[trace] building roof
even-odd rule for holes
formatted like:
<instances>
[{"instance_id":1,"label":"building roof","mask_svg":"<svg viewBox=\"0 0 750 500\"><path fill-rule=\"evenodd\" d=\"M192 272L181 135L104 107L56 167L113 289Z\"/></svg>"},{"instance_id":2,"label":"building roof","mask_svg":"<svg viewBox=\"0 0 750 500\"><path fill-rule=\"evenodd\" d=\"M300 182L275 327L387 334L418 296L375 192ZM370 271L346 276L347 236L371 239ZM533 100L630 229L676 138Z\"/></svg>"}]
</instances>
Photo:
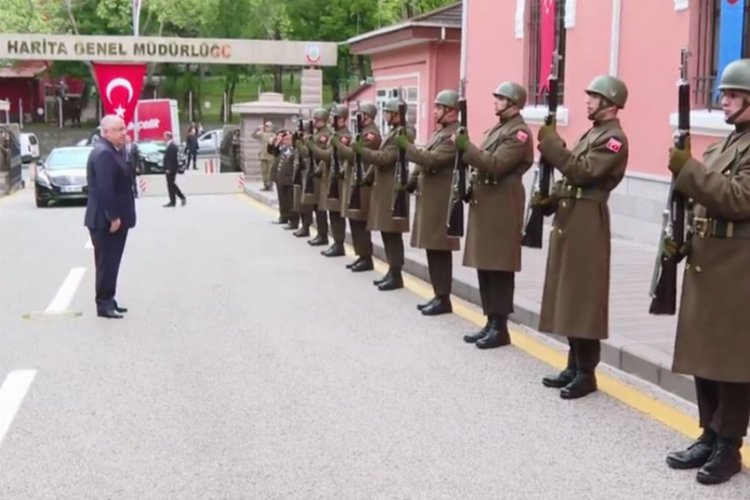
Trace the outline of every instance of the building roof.
<instances>
[{"instance_id":1,"label":"building roof","mask_svg":"<svg viewBox=\"0 0 750 500\"><path fill-rule=\"evenodd\" d=\"M20 61L15 64L7 66L0 66L0 78L35 78L48 69L46 62L42 61Z\"/></svg>"},{"instance_id":2,"label":"building roof","mask_svg":"<svg viewBox=\"0 0 750 500\"><path fill-rule=\"evenodd\" d=\"M416 16L396 24L365 33L351 38L341 43L350 46L352 54L372 54L400 48L410 45L439 40L460 41L460 34L462 23L462 2L457 2L447 6Z\"/></svg>"}]
</instances>

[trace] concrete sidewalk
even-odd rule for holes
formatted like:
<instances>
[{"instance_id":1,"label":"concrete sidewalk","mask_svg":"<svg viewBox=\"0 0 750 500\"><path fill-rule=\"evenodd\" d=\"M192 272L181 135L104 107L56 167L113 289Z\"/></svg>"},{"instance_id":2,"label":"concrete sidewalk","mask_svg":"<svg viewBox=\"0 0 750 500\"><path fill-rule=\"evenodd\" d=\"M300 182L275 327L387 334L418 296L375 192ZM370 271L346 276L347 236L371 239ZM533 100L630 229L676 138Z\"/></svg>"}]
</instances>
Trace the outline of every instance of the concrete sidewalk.
<instances>
[{"instance_id":1,"label":"concrete sidewalk","mask_svg":"<svg viewBox=\"0 0 750 500\"><path fill-rule=\"evenodd\" d=\"M677 316L653 316L648 313L650 298L648 294L655 257L655 247L613 238L612 248L610 288L609 337L602 345L602 359L604 363L635 375L687 400L696 402L692 378L670 372ZM546 239L543 249L523 248L522 271L516 274L515 311L510 320L534 329L538 328L540 306L548 246ZM461 252L454 252L453 281L453 294L475 304L480 304L476 270L462 266L463 242ZM409 235L405 235L405 271L429 282L425 251L409 247ZM247 195L265 204L277 207L276 191L259 191L260 183L247 183L244 188ZM375 255L382 260L385 256L380 235L374 233L372 238ZM347 242L351 238L347 228ZM566 342L564 338L549 336Z\"/></svg>"}]
</instances>

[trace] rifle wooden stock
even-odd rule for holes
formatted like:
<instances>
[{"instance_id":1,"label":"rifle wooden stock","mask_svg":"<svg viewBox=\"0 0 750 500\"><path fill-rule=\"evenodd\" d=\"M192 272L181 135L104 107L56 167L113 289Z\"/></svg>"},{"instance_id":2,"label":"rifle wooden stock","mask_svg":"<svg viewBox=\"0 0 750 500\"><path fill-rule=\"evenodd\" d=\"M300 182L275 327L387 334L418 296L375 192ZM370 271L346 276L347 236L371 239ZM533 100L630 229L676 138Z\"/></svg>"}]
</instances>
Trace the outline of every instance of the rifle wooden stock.
<instances>
[{"instance_id":1,"label":"rifle wooden stock","mask_svg":"<svg viewBox=\"0 0 750 500\"><path fill-rule=\"evenodd\" d=\"M447 237L458 238L464 236L464 204L467 200L467 187L466 174L467 166L463 158L463 151L456 150L454 165L454 181L449 210L446 232ZM457 134L466 134L468 124L467 105L465 97L462 92L458 102L460 115L460 127Z\"/></svg>"},{"instance_id":2,"label":"rifle wooden stock","mask_svg":"<svg viewBox=\"0 0 750 500\"><path fill-rule=\"evenodd\" d=\"M408 170L405 150L399 149L398 156L398 163L399 167L396 173L396 185L392 207L392 217L398 219L406 219L409 217L408 208L408 194L406 190L406 185L408 181ZM399 105L400 128L399 135L406 135L406 119L407 103L402 101Z\"/></svg>"},{"instance_id":3,"label":"rifle wooden stock","mask_svg":"<svg viewBox=\"0 0 750 500\"><path fill-rule=\"evenodd\" d=\"M293 145L297 151L297 166L294 172L293 185L302 186L303 182L302 177L302 173L305 168L304 160L301 154L299 154L298 144L304 131L302 120L300 118L298 131L293 137Z\"/></svg>"},{"instance_id":4,"label":"rifle wooden stock","mask_svg":"<svg viewBox=\"0 0 750 500\"><path fill-rule=\"evenodd\" d=\"M545 213L543 206L531 206L524 231L522 242L522 246L533 248L542 248L543 244L543 229ZM549 79L549 84L547 100L548 104L548 114L545 120L545 125L551 125L555 123L556 119L556 112L558 105L558 78L556 64L553 64L553 71ZM539 186L537 192L541 201L550 197L550 188L554 171L553 167L542 155L539 161L538 174Z\"/></svg>"},{"instance_id":5,"label":"rifle wooden stock","mask_svg":"<svg viewBox=\"0 0 750 500\"><path fill-rule=\"evenodd\" d=\"M677 251L675 255L669 255L665 252L663 242L659 247L655 266L654 275L658 275L658 279L652 280L651 301L649 313L655 315L674 315L676 311L677 283L678 264L681 259L680 253L686 241L686 229L685 225L686 207L686 201L684 196L676 190L676 176L672 175L668 207L668 222L663 232L663 240L670 239L674 240ZM682 49L681 56L680 79L678 89L678 129L675 135L674 147L678 149L685 149L690 132L690 86L687 76L687 61L688 53L687 49Z\"/></svg>"},{"instance_id":6,"label":"rifle wooden stock","mask_svg":"<svg viewBox=\"0 0 750 500\"><path fill-rule=\"evenodd\" d=\"M332 166L330 182L327 197L329 199L340 199L339 178L341 174L341 169L338 154L337 148L332 144Z\"/></svg>"},{"instance_id":7,"label":"rifle wooden stock","mask_svg":"<svg viewBox=\"0 0 750 500\"><path fill-rule=\"evenodd\" d=\"M315 161L312 150L308 147L308 169L306 173L304 191L305 194L312 194L315 192L314 183L314 179ZM313 120L308 121L308 132L312 138L314 131Z\"/></svg>"},{"instance_id":8,"label":"rifle wooden stock","mask_svg":"<svg viewBox=\"0 0 750 500\"><path fill-rule=\"evenodd\" d=\"M352 187L348 206L350 210L361 210L362 206L361 195L361 186L363 179L363 169L361 155L355 152L355 179ZM357 129L356 132L355 142L360 142L363 128L362 114L358 112L356 116Z\"/></svg>"}]
</instances>

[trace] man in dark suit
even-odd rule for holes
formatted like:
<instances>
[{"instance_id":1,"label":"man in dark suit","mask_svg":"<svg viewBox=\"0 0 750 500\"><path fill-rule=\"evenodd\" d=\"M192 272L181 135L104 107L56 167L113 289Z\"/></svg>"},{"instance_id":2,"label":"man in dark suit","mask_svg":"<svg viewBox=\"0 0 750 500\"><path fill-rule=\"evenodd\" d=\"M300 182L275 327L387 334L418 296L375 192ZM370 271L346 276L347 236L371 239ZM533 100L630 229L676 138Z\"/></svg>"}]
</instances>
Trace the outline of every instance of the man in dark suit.
<instances>
[{"instance_id":1,"label":"man in dark suit","mask_svg":"<svg viewBox=\"0 0 750 500\"><path fill-rule=\"evenodd\" d=\"M173 140L173 136L171 132L165 132L164 137L167 147L164 154L163 163L166 175L169 198L169 202L163 207L172 207L176 206L176 197L180 198L182 206L186 205L186 198L176 183L176 177L179 169L178 148Z\"/></svg>"},{"instance_id":2,"label":"man in dark suit","mask_svg":"<svg viewBox=\"0 0 750 500\"><path fill-rule=\"evenodd\" d=\"M115 299L117 279L122 256L129 228L135 227L136 220L135 207L131 175L121 150L125 146L126 128L123 120L116 115L106 115L101 122L101 139L97 142L89 156L87 166L88 197L84 224L89 230L94 249L96 275L95 284L97 315L106 318L122 318L120 314L128 310L118 304Z\"/></svg>"},{"instance_id":3,"label":"man in dark suit","mask_svg":"<svg viewBox=\"0 0 750 500\"><path fill-rule=\"evenodd\" d=\"M137 144L133 143L129 135L126 134L126 143L124 149L124 154L125 160L132 178L132 182L134 197L138 199L138 184L136 176L138 175L138 167L140 160Z\"/></svg>"}]
</instances>

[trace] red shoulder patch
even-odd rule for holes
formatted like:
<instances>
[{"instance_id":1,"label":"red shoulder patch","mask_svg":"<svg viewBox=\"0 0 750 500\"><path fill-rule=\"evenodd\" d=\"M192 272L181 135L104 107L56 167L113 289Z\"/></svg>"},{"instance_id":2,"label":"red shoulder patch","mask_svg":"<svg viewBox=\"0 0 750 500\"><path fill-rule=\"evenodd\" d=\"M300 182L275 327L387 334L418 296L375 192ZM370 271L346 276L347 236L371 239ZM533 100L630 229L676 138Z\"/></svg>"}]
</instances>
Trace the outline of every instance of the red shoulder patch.
<instances>
[{"instance_id":1,"label":"red shoulder patch","mask_svg":"<svg viewBox=\"0 0 750 500\"><path fill-rule=\"evenodd\" d=\"M328 142L328 138L326 135L322 134L319 137L319 142L323 144L325 144Z\"/></svg>"},{"instance_id":2,"label":"red shoulder patch","mask_svg":"<svg viewBox=\"0 0 750 500\"><path fill-rule=\"evenodd\" d=\"M525 143L528 137L528 134L523 130L518 130L515 136L520 142L524 142Z\"/></svg>"},{"instance_id":3,"label":"red shoulder patch","mask_svg":"<svg viewBox=\"0 0 750 500\"><path fill-rule=\"evenodd\" d=\"M364 139L370 141L375 140L376 137L374 133L373 132L370 132L366 133Z\"/></svg>"},{"instance_id":4,"label":"red shoulder patch","mask_svg":"<svg viewBox=\"0 0 750 500\"><path fill-rule=\"evenodd\" d=\"M350 137L348 136L342 136L340 140L340 142L346 146L348 146L350 142Z\"/></svg>"},{"instance_id":5,"label":"red shoulder patch","mask_svg":"<svg viewBox=\"0 0 750 500\"><path fill-rule=\"evenodd\" d=\"M617 153L621 150L622 146L622 142L614 138L610 138L605 147L615 153Z\"/></svg>"}]
</instances>

